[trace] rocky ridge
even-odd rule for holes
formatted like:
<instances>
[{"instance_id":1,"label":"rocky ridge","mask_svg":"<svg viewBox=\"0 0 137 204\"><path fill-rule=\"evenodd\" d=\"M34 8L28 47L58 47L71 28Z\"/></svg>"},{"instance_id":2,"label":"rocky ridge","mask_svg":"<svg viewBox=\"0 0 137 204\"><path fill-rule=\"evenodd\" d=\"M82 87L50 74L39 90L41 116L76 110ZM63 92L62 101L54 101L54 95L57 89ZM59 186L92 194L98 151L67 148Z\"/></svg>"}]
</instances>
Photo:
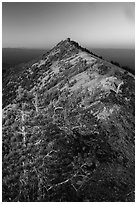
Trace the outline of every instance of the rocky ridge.
<instances>
[{"instance_id":1,"label":"rocky ridge","mask_svg":"<svg viewBox=\"0 0 137 204\"><path fill-rule=\"evenodd\" d=\"M9 75L4 78L3 85L3 201L71 201L109 202L128 201L134 201L134 122L135 105L134 76L130 73L100 58L68 38L58 44L51 50L35 61L27 64L20 68L18 72L11 70Z\"/></svg>"}]
</instances>

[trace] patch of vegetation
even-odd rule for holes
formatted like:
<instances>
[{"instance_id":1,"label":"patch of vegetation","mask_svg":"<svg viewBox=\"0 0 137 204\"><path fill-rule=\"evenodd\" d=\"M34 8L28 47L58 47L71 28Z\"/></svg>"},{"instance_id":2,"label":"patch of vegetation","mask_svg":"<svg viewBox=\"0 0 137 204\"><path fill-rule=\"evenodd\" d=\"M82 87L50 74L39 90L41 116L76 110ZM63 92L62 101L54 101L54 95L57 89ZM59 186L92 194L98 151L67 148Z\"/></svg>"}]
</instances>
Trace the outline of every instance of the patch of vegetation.
<instances>
[{"instance_id":1,"label":"patch of vegetation","mask_svg":"<svg viewBox=\"0 0 137 204\"><path fill-rule=\"evenodd\" d=\"M103 75L107 74L110 69L109 67L105 65L102 65L98 67L98 73L102 75Z\"/></svg>"}]
</instances>

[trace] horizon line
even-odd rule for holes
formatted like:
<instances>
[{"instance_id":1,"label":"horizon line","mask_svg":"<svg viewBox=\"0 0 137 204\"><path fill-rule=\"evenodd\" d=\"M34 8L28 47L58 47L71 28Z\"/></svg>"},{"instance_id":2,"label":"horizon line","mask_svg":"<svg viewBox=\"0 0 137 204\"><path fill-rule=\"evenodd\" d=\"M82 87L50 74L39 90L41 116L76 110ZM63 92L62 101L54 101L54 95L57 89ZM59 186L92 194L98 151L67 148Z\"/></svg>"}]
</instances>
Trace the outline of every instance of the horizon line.
<instances>
[{"instance_id":1,"label":"horizon line","mask_svg":"<svg viewBox=\"0 0 137 204\"><path fill-rule=\"evenodd\" d=\"M33 48L29 47L31 48L25 47L2 47L2 49L20 49L24 50L22 49L27 50L49 50L53 48L52 46L49 48ZM115 47L88 47L87 45L87 49L116 49L131 50L135 50L135 46L134 48L129 48Z\"/></svg>"}]
</instances>

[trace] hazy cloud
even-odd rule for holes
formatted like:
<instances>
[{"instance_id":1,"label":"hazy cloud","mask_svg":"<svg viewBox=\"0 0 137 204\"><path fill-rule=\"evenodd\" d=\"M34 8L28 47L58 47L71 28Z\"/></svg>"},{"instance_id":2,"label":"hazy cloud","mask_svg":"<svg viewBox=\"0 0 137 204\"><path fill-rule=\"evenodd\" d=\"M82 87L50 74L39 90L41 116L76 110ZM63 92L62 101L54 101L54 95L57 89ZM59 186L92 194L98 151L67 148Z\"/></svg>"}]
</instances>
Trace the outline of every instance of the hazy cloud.
<instances>
[{"instance_id":1,"label":"hazy cloud","mask_svg":"<svg viewBox=\"0 0 137 204\"><path fill-rule=\"evenodd\" d=\"M128 3L128 5L126 5L124 11L125 11L125 15L127 19L133 22L135 22L135 3Z\"/></svg>"},{"instance_id":2,"label":"hazy cloud","mask_svg":"<svg viewBox=\"0 0 137 204\"><path fill-rule=\"evenodd\" d=\"M45 48L53 46L59 41L68 37L71 37L72 39L77 41L84 46L97 47L118 47L123 48L125 47L130 48L134 47L135 41L135 30L134 21L135 12L134 10L135 4L131 3L123 2L124 3L112 2L97 3L89 2L47 2L43 3L17 2L5 2L1 4L3 8L2 15L2 27L3 25L2 33L3 40L2 38L3 47L18 47L41 48Z\"/></svg>"}]
</instances>

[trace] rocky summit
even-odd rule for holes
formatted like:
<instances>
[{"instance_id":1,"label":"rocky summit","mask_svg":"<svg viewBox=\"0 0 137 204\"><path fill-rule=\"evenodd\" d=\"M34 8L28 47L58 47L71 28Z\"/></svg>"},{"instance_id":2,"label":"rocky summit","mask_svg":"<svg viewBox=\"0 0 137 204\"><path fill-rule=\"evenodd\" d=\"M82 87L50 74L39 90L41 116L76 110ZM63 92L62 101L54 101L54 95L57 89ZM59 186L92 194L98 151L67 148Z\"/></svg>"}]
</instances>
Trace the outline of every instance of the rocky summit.
<instances>
[{"instance_id":1,"label":"rocky summit","mask_svg":"<svg viewBox=\"0 0 137 204\"><path fill-rule=\"evenodd\" d=\"M135 82L134 75L127 71L99 57L68 38L58 44L49 51L31 62L17 66L16 68L10 68L3 76L3 140L2 149L3 163L2 178L3 202L51 202L129 202L134 201L135 177L134 147L135 131Z\"/></svg>"}]
</instances>

